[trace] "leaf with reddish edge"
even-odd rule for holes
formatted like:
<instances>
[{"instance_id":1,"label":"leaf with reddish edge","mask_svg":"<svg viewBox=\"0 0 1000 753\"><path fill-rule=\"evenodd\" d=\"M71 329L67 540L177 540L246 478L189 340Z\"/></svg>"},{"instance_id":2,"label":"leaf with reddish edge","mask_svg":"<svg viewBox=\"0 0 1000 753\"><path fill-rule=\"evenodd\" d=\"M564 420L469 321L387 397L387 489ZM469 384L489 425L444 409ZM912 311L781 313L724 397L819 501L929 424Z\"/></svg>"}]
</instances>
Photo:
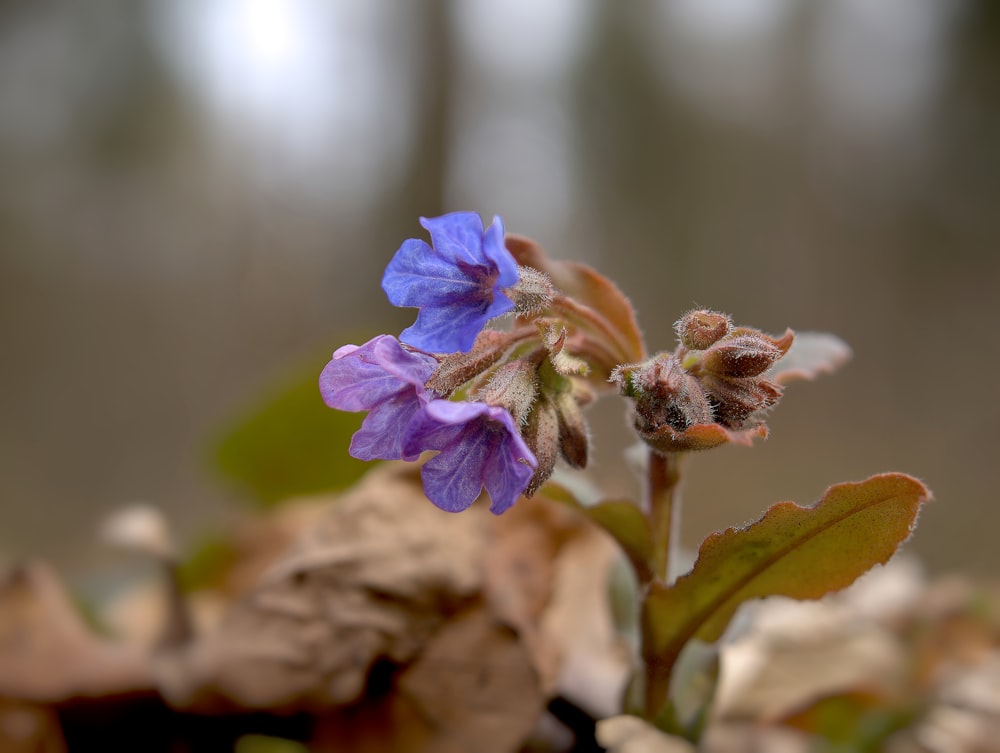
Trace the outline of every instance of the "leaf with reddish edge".
<instances>
[{"instance_id":1,"label":"leaf with reddish edge","mask_svg":"<svg viewBox=\"0 0 1000 753\"><path fill-rule=\"evenodd\" d=\"M506 234L505 244L519 265L530 267L546 274L560 292L589 307L608 323L618 335L616 344L621 351L622 362L642 361L646 356L644 342L636 319L634 309L628 299L610 280L587 265L571 261L551 259L538 243L526 237L514 234Z\"/></svg>"},{"instance_id":2,"label":"leaf with reddish edge","mask_svg":"<svg viewBox=\"0 0 1000 753\"><path fill-rule=\"evenodd\" d=\"M848 361L852 354L851 348L841 339L829 333L809 332L800 332L795 334L794 340L787 352L766 375L769 380L781 385L798 380L811 380L821 375L833 373Z\"/></svg>"},{"instance_id":3,"label":"leaf with reddish edge","mask_svg":"<svg viewBox=\"0 0 1000 753\"><path fill-rule=\"evenodd\" d=\"M739 605L751 599L777 595L810 600L844 588L873 566L886 562L912 532L921 504L930 499L930 493L920 481L904 474L891 473L874 476L862 482L833 485L815 506L803 507L791 502L775 503L761 519L743 528L733 528L709 536L701 545L696 563L690 572L671 586L653 582L644 603L645 654L660 675L661 682L649 700L658 708L663 702L670 671L682 648L692 637L711 642L719 639Z\"/></svg>"},{"instance_id":4,"label":"leaf with reddish edge","mask_svg":"<svg viewBox=\"0 0 1000 753\"><path fill-rule=\"evenodd\" d=\"M617 542L632 565L640 582L647 583L652 580L653 574L650 562L653 554L652 537L646 517L641 509L630 500L605 500L592 505L583 505L571 491L556 483L549 482L538 492L541 496L567 505L577 510L609 534Z\"/></svg>"},{"instance_id":5,"label":"leaf with reddish edge","mask_svg":"<svg viewBox=\"0 0 1000 753\"><path fill-rule=\"evenodd\" d=\"M680 432L667 424L654 432L640 432L643 439L648 445L661 454L676 452L711 449L726 443L730 443L751 446L754 438L766 438L768 431L767 426L762 424L749 429L737 431L728 429L717 423L710 424L695 424Z\"/></svg>"}]
</instances>

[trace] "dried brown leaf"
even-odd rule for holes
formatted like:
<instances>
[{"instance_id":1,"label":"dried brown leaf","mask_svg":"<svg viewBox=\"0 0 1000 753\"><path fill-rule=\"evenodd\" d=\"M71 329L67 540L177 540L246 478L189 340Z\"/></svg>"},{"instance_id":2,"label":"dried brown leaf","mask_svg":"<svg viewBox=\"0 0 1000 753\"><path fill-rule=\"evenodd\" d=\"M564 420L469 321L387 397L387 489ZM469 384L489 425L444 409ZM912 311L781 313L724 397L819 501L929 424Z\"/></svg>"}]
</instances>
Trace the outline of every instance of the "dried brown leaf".
<instances>
[{"instance_id":1,"label":"dried brown leaf","mask_svg":"<svg viewBox=\"0 0 1000 753\"><path fill-rule=\"evenodd\" d=\"M357 700L364 692L370 667L381 659L400 664L410 662L449 615L479 593L481 582L479 562L486 539L485 516L477 507L459 516L442 512L426 500L412 466L390 463L368 474L359 485L338 499L258 585L230 609L216 629L183 649L158 657L156 668L160 689L172 704L206 711L214 708L323 709Z\"/></svg>"},{"instance_id":2,"label":"dried brown leaf","mask_svg":"<svg viewBox=\"0 0 1000 753\"><path fill-rule=\"evenodd\" d=\"M507 624L518 630L532 648L535 661L547 689L553 689L558 668L558 655L554 646L541 640L539 622L551 599L557 558L566 541L580 534L582 521L568 510L539 498L516 505L493 522L493 538L485 557L485 598L492 613Z\"/></svg>"},{"instance_id":3,"label":"dried brown leaf","mask_svg":"<svg viewBox=\"0 0 1000 753\"><path fill-rule=\"evenodd\" d=\"M52 703L79 697L98 697L106 694L151 690L152 682L145 656L137 650L98 638L85 625L55 573L44 563L30 563L9 572L0 581L0 696L43 703Z\"/></svg>"},{"instance_id":4,"label":"dried brown leaf","mask_svg":"<svg viewBox=\"0 0 1000 753\"><path fill-rule=\"evenodd\" d=\"M519 750L538 722L546 703L527 647L514 631L494 619L483 607L477 607L457 616L441 627L415 661L398 676L394 693L357 707L348 708L323 719L312 749L319 751L351 751L355 753L379 753L390 750L400 753L512 753Z\"/></svg>"},{"instance_id":5,"label":"dried brown leaf","mask_svg":"<svg viewBox=\"0 0 1000 753\"><path fill-rule=\"evenodd\" d=\"M997 753L1000 749L1000 650L986 660L970 667L954 667L943 680L935 702L927 713L913 728L898 736L890 746L890 753L917 751L924 753Z\"/></svg>"},{"instance_id":6,"label":"dried brown leaf","mask_svg":"<svg viewBox=\"0 0 1000 753\"><path fill-rule=\"evenodd\" d=\"M596 526L588 525L563 545L554 564L550 601L540 617L541 642L550 647L557 660L556 692L597 716L606 716L619 711L623 689L631 669L631 653L617 632L612 614L610 586L611 571L620 555L614 541Z\"/></svg>"},{"instance_id":7,"label":"dried brown leaf","mask_svg":"<svg viewBox=\"0 0 1000 753\"><path fill-rule=\"evenodd\" d=\"M902 643L888 631L871 621L851 622L849 613L832 602L807 603L776 600L765 607L770 619L758 630L722 648L722 677L716 698L715 713L719 718L765 721L775 721L810 706L818 700L832 695L857 691L872 692L884 697L896 694L906 681L907 659Z\"/></svg>"}]
</instances>

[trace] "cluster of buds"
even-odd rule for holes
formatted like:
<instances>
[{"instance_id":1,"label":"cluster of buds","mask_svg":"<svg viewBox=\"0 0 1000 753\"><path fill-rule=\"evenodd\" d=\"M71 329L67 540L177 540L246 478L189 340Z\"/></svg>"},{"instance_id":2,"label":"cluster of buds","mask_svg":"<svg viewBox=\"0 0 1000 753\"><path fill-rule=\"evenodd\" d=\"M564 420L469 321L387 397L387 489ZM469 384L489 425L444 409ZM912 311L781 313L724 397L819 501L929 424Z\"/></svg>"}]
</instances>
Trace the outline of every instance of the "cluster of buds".
<instances>
[{"instance_id":1,"label":"cluster of buds","mask_svg":"<svg viewBox=\"0 0 1000 753\"><path fill-rule=\"evenodd\" d=\"M766 435L765 412L777 403L782 393L782 387L766 378L767 371L788 352L795 337L790 329L778 339L748 327L733 327L729 316L712 311L696 310L685 315L675 324L680 346L672 353L660 353L645 362L618 366L610 377L623 395L633 400L634 426L644 441L659 453L706 449L728 442L750 443L753 437Z\"/></svg>"}]
</instances>

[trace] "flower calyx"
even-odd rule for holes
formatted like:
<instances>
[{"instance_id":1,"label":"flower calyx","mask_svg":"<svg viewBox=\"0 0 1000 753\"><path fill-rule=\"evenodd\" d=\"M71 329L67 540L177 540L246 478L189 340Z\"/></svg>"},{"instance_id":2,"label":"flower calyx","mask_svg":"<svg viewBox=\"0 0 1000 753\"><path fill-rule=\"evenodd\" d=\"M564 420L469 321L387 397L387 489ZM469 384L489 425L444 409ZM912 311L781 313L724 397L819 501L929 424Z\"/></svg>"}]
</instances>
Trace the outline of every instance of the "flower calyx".
<instances>
[{"instance_id":1,"label":"flower calyx","mask_svg":"<svg viewBox=\"0 0 1000 753\"><path fill-rule=\"evenodd\" d=\"M515 314L519 316L532 316L542 313L550 306L556 294L556 290L548 276L542 272L531 267L519 266L518 271L519 277L517 283L503 292L513 301Z\"/></svg>"},{"instance_id":2,"label":"flower calyx","mask_svg":"<svg viewBox=\"0 0 1000 753\"><path fill-rule=\"evenodd\" d=\"M529 360L519 359L506 364L495 370L486 385L475 394L478 401L505 408L519 426L524 424L537 399L539 390L539 382L537 374L537 366Z\"/></svg>"}]
</instances>

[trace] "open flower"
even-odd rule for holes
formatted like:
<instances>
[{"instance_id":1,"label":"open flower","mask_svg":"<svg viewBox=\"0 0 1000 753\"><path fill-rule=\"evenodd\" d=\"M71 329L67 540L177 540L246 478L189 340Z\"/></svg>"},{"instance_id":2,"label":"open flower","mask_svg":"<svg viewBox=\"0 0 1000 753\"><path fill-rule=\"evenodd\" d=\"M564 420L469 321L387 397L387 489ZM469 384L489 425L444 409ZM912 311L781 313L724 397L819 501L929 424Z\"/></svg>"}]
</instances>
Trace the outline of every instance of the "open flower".
<instances>
[{"instance_id":1,"label":"open flower","mask_svg":"<svg viewBox=\"0 0 1000 753\"><path fill-rule=\"evenodd\" d=\"M459 512L469 507L485 488L491 499L491 513L500 514L511 506L526 488L537 465L535 457L522 438L510 414L503 408L479 402L452 402L444 400L431 400L414 422L403 449L409 455L424 450L439 450L438 454L426 462L421 471L426 496L437 506L449 512Z\"/></svg>"},{"instance_id":2,"label":"open flower","mask_svg":"<svg viewBox=\"0 0 1000 753\"><path fill-rule=\"evenodd\" d=\"M415 460L421 451L407 451L404 446L410 424L433 397L423 386L437 366L436 360L429 356L404 350L396 339L388 335L380 335L361 346L347 345L337 350L320 375L319 385L322 396L328 406L346 411L370 411L352 440L349 453L360 460L389 459Z\"/></svg>"},{"instance_id":3,"label":"open flower","mask_svg":"<svg viewBox=\"0 0 1000 753\"><path fill-rule=\"evenodd\" d=\"M400 340L428 352L445 353L470 350L478 334L489 320L513 310L515 303L502 291L518 283L519 274L516 262L505 246L502 220L498 216L486 230L478 214L470 212L455 212L435 218L421 218L420 223L431 233L432 247L420 239L410 239L404 242L390 262L383 277L382 286L392 305L419 308L416 322L401 333Z\"/></svg>"}]
</instances>

